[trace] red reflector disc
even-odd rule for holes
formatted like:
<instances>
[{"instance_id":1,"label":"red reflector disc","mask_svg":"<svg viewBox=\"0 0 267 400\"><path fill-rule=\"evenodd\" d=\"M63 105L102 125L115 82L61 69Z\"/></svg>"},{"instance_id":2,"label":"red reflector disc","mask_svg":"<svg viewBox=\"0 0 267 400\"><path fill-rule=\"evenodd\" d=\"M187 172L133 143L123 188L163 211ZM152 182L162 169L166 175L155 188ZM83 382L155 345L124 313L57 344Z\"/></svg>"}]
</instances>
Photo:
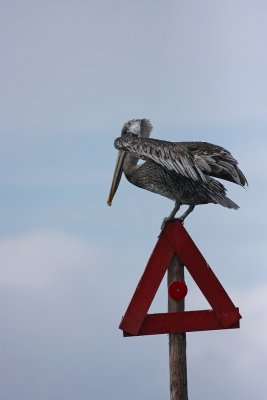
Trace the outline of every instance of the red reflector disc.
<instances>
[{"instance_id":1,"label":"red reflector disc","mask_svg":"<svg viewBox=\"0 0 267 400\"><path fill-rule=\"evenodd\" d=\"M179 280L171 283L168 289L169 294L171 298L177 301L179 301L183 299L186 295L188 290L186 285L183 281Z\"/></svg>"}]
</instances>

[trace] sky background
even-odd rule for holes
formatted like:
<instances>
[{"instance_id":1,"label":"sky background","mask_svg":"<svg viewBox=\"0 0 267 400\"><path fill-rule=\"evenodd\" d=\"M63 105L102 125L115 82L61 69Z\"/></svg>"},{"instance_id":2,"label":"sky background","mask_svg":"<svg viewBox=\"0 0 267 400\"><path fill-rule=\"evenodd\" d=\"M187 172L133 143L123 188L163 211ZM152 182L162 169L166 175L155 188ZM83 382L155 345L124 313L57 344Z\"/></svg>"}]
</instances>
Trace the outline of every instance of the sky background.
<instances>
[{"instance_id":1,"label":"sky background","mask_svg":"<svg viewBox=\"0 0 267 400\"><path fill-rule=\"evenodd\" d=\"M110 209L106 204L116 157L113 142L125 121L132 118L150 118L154 126L153 137L174 141L201 140L225 146L238 159L250 185L246 190L226 182L229 197L240 205L240 210L234 211L216 205L198 206L184 225L242 313L241 329L187 334L189 399L265 399L267 394L267 349L266 194L267 99L266 2L262 0L189 1L129 0L0 1L0 182L1 186L0 207L0 398L4 400L143 399L168 399L168 339L166 335L124 339L118 326L157 239L162 219L170 213L173 205L169 200L136 188L123 179ZM188 310L208 307L195 284L187 274L189 290L186 300ZM164 312L168 306L165 280L151 308L155 312Z\"/></svg>"}]
</instances>

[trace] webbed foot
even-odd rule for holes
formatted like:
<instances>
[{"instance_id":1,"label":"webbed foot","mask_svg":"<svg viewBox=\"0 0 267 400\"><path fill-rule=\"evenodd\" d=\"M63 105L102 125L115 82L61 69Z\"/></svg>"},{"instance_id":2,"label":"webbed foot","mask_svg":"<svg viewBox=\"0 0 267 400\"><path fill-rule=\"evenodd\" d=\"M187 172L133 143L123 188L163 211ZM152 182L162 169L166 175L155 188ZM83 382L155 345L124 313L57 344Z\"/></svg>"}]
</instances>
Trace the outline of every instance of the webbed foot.
<instances>
[{"instance_id":1,"label":"webbed foot","mask_svg":"<svg viewBox=\"0 0 267 400\"><path fill-rule=\"evenodd\" d=\"M163 231L167 223L167 222L172 221L178 220L179 221L182 223L184 223L185 218L194 210L195 206L191 205L188 208L180 217L176 218L174 218L174 216L178 210L179 208L179 206L177 204L174 209L170 215L169 217L164 218L162 223L161 226L161 231Z\"/></svg>"}]
</instances>

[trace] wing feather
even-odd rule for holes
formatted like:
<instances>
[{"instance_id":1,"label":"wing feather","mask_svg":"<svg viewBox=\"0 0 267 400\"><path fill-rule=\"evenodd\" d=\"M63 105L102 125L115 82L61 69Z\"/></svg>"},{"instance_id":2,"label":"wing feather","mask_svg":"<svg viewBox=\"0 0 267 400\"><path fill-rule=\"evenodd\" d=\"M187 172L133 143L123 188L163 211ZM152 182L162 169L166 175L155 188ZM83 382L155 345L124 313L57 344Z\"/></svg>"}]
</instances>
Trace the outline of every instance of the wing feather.
<instances>
[{"instance_id":1,"label":"wing feather","mask_svg":"<svg viewBox=\"0 0 267 400\"><path fill-rule=\"evenodd\" d=\"M207 181L206 175L228 180L243 186L248 184L244 175L238 167L238 161L232 156L230 152L222 147L205 142L169 142L167 141L127 134L116 139L114 145L119 150L123 150L129 153L133 156L145 160L152 160L168 170L173 171L180 175L195 181Z\"/></svg>"},{"instance_id":2,"label":"wing feather","mask_svg":"<svg viewBox=\"0 0 267 400\"><path fill-rule=\"evenodd\" d=\"M239 169L237 160L235 159L229 151L222 147L205 142L182 142L188 149L191 153L195 159L200 169L205 173L211 176L231 181L240 185L243 186L247 185L248 183L244 175L240 169Z\"/></svg>"},{"instance_id":3,"label":"wing feather","mask_svg":"<svg viewBox=\"0 0 267 400\"><path fill-rule=\"evenodd\" d=\"M169 170L174 171L178 174L196 181L203 180L205 183L207 180L203 172L188 148L183 143L175 143L149 138L139 137L129 134L130 135L125 135L116 139L114 144L117 149L125 151L129 153L133 156L145 160L151 159L158 164Z\"/></svg>"}]
</instances>

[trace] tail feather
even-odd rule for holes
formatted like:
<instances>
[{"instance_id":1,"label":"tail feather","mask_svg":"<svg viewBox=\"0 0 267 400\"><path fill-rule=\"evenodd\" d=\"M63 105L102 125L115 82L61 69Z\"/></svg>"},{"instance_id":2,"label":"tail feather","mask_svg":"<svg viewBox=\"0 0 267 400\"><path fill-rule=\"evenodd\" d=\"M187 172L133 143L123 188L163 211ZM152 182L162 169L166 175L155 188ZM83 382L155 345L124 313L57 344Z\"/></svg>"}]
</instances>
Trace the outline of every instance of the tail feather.
<instances>
[{"instance_id":1,"label":"tail feather","mask_svg":"<svg viewBox=\"0 0 267 400\"><path fill-rule=\"evenodd\" d=\"M221 203L220 201L220 204L227 208L231 209L235 209L236 210L240 208L236 203L229 198L227 197L225 197Z\"/></svg>"},{"instance_id":2,"label":"tail feather","mask_svg":"<svg viewBox=\"0 0 267 400\"><path fill-rule=\"evenodd\" d=\"M230 209L235 209L235 210L239 209L239 207L236 203L226 196L226 189L221 183L214 179L210 178L207 185L209 189L208 192L210 198L213 203L222 205L223 206Z\"/></svg>"}]
</instances>

